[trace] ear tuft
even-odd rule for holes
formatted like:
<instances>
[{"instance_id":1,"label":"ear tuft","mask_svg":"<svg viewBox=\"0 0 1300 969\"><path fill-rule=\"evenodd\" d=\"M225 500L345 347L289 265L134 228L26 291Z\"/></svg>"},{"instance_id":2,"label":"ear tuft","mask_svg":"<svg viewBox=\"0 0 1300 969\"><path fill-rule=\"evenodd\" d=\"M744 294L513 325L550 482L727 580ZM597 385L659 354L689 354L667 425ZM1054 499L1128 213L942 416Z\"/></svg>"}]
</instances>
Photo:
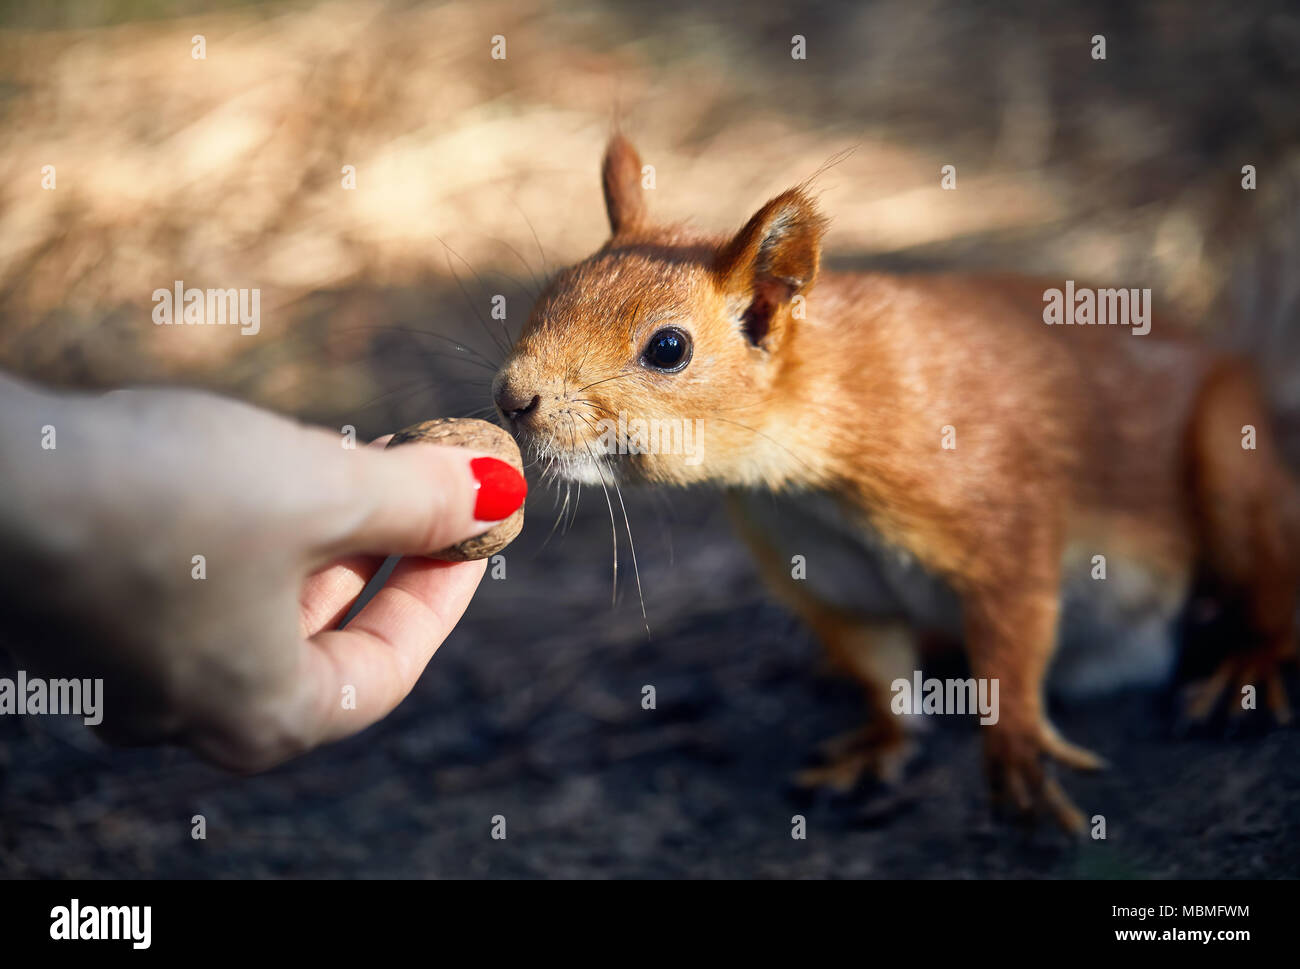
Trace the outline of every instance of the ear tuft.
<instances>
[{"instance_id":1,"label":"ear tuft","mask_svg":"<svg viewBox=\"0 0 1300 969\"><path fill-rule=\"evenodd\" d=\"M821 240L828 223L802 188L794 188L783 193L765 204L718 254L715 271L725 290L750 300L743 321L744 332L754 345L768 346L771 329L779 311L796 295L807 291L815 281L819 269Z\"/></svg>"},{"instance_id":2,"label":"ear tuft","mask_svg":"<svg viewBox=\"0 0 1300 969\"><path fill-rule=\"evenodd\" d=\"M807 289L815 280L819 266L821 240L829 221L819 213L814 202L801 188L793 188L767 202L722 250L717 268L721 276L733 286L748 287L763 279L790 286L790 296Z\"/></svg>"},{"instance_id":3,"label":"ear tuft","mask_svg":"<svg viewBox=\"0 0 1300 969\"><path fill-rule=\"evenodd\" d=\"M642 163L634 147L622 134L614 134L608 143L602 164L602 182L607 212L613 236L633 229L645 221L646 211L644 192L641 185L642 173Z\"/></svg>"}]
</instances>

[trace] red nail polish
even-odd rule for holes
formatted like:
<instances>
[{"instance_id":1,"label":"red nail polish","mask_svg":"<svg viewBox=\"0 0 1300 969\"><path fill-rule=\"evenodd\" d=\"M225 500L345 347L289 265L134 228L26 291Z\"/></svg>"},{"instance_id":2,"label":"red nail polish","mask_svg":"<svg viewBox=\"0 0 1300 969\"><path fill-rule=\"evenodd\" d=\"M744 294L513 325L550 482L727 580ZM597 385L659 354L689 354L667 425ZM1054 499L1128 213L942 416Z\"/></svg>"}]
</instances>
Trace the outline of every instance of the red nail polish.
<instances>
[{"instance_id":1,"label":"red nail polish","mask_svg":"<svg viewBox=\"0 0 1300 969\"><path fill-rule=\"evenodd\" d=\"M527 493L526 479L511 465L492 457L480 457L471 460L470 466L477 483L478 490L473 517L480 521L500 521L510 516L521 506Z\"/></svg>"}]
</instances>

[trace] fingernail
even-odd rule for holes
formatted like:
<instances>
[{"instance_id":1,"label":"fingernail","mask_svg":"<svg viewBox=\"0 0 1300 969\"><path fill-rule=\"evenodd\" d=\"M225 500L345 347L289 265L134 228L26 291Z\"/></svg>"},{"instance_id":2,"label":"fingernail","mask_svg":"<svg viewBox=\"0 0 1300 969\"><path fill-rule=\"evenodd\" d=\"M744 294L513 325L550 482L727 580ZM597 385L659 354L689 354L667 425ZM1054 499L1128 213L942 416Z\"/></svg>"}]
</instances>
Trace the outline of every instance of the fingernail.
<instances>
[{"instance_id":1,"label":"fingernail","mask_svg":"<svg viewBox=\"0 0 1300 969\"><path fill-rule=\"evenodd\" d=\"M499 521L511 516L522 504L527 492L527 481L516 469L507 463L493 457L481 457L471 460L470 466L477 483L477 497L473 516L480 521Z\"/></svg>"}]
</instances>

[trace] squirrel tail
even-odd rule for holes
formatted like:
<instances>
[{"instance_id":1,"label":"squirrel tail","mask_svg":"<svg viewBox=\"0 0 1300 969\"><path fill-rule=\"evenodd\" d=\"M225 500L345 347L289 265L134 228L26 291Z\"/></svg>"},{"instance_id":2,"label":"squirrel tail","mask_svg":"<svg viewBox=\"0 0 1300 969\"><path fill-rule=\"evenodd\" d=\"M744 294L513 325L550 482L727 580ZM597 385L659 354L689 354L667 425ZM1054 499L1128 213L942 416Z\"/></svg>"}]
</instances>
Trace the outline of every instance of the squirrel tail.
<instances>
[{"instance_id":1,"label":"squirrel tail","mask_svg":"<svg viewBox=\"0 0 1300 969\"><path fill-rule=\"evenodd\" d=\"M1291 468L1300 470L1300 272L1300 152L1286 164L1278 163L1268 184L1248 193L1237 192L1236 215L1229 230L1219 238L1232 250L1223 300L1226 305L1220 318L1235 321L1227 337L1233 348L1255 362L1271 402L1279 447ZM1240 199L1244 193L1253 203L1243 212Z\"/></svg>"}]
</instances>

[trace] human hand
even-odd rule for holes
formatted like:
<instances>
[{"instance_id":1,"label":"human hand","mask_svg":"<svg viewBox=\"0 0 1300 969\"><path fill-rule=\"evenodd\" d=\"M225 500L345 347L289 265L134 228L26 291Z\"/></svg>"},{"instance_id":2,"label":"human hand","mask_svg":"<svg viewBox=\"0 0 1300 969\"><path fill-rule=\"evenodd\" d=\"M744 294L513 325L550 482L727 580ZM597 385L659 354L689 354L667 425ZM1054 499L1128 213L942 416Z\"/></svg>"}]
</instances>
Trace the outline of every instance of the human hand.
<instances>
[{"instance_id":1,"label":"human hand","mask_svg":"<svg viewBox=\"0 0 1300 969\"><path fill-rule=\"evenodd\" d=\"M384 587L343 630L334 629L388 554L420 555L481 533L494 523L473 517L489 505L471 469L472 452L429 445L346 449L337 434L301 425L245 404L189 390L128 390L97 397L44 394L0 377L0 540L8 551L0 565L0 608L9 620L4 636L31 672L104 679L102 733L114 743L176 742L234 770L260 770L324 742L355 733L387 714L407 695L432 655L462 615L484 572L484 562L446 563L424 558L402 559ZM42 448L43 428L54 428L54 449ZM516 508L527 486L519 477Z\"/></svg>"}]
</instances>

